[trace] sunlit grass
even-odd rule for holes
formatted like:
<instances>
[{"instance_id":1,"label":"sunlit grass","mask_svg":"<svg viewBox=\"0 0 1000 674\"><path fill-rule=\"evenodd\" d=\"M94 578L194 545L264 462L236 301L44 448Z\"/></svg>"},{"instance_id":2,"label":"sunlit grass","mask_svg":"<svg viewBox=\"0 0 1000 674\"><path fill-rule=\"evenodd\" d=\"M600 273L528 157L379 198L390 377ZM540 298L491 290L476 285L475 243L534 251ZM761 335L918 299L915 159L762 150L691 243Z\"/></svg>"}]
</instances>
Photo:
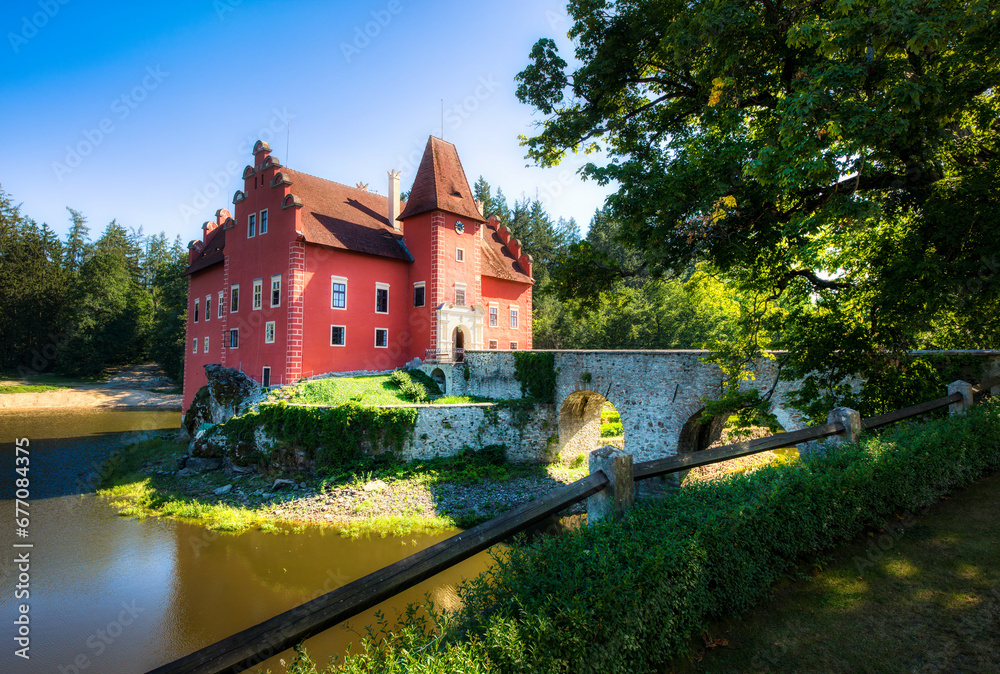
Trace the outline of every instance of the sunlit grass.
<instances>
[{"instance_id":1,"label":"sunlit grass","mask_svg":"<svg viewBox=\"0 0 1000 674\"><path fill-rule=\"evenodd\" d=\"M68 386L48 384L28 384L6 383L0 382L0 394L10 394L33 393L37 393L56 390L68 389Z\"/></svg>"}]
</instances>

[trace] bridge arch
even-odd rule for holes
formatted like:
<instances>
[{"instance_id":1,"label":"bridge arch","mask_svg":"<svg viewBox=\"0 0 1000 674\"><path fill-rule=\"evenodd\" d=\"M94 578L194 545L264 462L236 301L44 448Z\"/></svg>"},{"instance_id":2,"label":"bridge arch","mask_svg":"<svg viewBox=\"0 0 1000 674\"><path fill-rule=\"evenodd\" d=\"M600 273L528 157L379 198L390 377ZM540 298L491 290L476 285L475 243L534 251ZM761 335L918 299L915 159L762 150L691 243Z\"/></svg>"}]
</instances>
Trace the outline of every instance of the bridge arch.
<instances>
[{"instance_id":1,"label":"bridge arch","mask_svg":"<svg viewBox=\"0 0 1000 674\"><path fill-rule=\"evenodd\" d=\"M565 397L559 409L559 433L558 455L561 460L570 461L581 455L584 455L609 443L601 438L602 418L602 411L608 402L621 415L621 410L610 400L600 393L587 389L581 389L574 391Z\"/></svg>"}]
</instances>

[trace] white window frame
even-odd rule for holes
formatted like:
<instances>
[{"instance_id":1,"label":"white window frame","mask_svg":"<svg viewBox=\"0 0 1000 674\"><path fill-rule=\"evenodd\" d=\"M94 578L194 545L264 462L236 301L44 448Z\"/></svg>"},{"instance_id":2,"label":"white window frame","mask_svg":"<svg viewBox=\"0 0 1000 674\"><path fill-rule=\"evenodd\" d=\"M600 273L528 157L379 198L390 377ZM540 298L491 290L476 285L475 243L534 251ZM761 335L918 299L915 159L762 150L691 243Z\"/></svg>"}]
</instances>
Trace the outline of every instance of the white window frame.
<instances>
[{"instance_id":1,"label":"white window frame","mask_svg":"<svg viewBox=\"0 0 1000 674\"><path fill-rule=\"evenodd\" d=\"M219 290L218 295L217 318L222 319L224 316L224 291Z\"/></svg>"},{"instance_id":2,"label":"white window frame","mask_svg":"<svg viewBox=\"0 0 1000 674\"><path fill-rule=\"evenodd\" d=\"M270 276L270 290L269 294L270 298L270 308L279 308L281 305L281 287L282 281L281 274L279 274ZM277 302L274 300L277 292Z\"/></svg>"},{"instance_id":3,"label":"white window frame","mask_svg":"<svg viewBox=\"0 0 1000 674\"><path fill-rule=\"evenodd\" d=\"M454 302L456 306L468 306L467 287L465 283L456 282L454 285ZM458 300L458 294L460 290L462 294L462 300L461 304Z\"/></svg>"},{"instance_id":4,"label":"white window frame","mask_svg":"<svg viewBox=\"0 0 1000 674\"><path fill-rule=\"evenodd\" d=\"M413 306L416 308L426 306L426 282L416 282L413 284L414 292L414 302ZM423 300L421 304L416 304L416 292L418 288L423 289Z\"/></svg>"},{"instance_id":5,"label":"white window frame","mask_svg":"<svg viewBox=\"0 0 1000 674\"><path fill-rule=\"evenodd\" d=\"M489 312L489 327L498 327L499 322L498 318L499 314L499 305L496 303L490 303L488 308Z\"/></svg>"},{"instance_id":6,"label":"white window frame","mask_svg":"<svg viewBox=\"0 0 1000 674\"><path fill-rule=\"evenodd\" d=\"M233 328L229 330L229 349L238 349L239 345L239 328Z\"/></svg>"},{"instance_id":7,"label":"white window frame","mask_svg":"<svg viewBox=\"0 0 1000 674\"><path fill-rule=\"evenodd\" d=\"M263 280L261 278L253 280L252 310L262 310L262 286Z\"/></svg>"},{"instance_id":8,"label":"white window frame","mask_svg":"<svg viewBox=\"0 0 1000 674\"><path fill-rule=\"evenodd\" d=\"M206 299L205 306L205 320L206 322L210 321L211 315L211 301L212 297L210 293L204 298Z\"/></svg>"},{"instance_id":9,"label":"white window frame","mask_svg":"<svg viewBox=\"0 0 1000 674\"><path fill-rule=\"evenodd\" d=\"M275 321L269 321L265 323L264 336L264 340L265 344L271 344L275 342L275 333L276 335Z\"/></svg>"},{"instance_id":10,"label":"white window frame","mask_svg":"<svg viewBox=\"0 0 1000 674\"><path fill-rule=\"evenodd\" d=\"M460 262L464 262L464 249L462 248L456 248L456 261Z\"/></svg>"},{"instance_id":11,"label":"white window frame","mask_svg":"<svg viewBox=\"0 0 1000 674\"><path fill-rule=\"evenodd\" d=\"M240 287L238 283L231 285L230 290L230 313L234 313L238 312L239 300L239 291Z\"/></svg>"},{"instance_id":12,"label":"white window frame","mask_svg":"<svg viewBox=\"0 0 1000 674\"><path fill-rule=\"evenodd\" d=\"M193 323L199 323L200 305L200 298L195 298L194 302Z\"/></svg>"},{"instance_id":13,"label":"white window frame","mask_svg":"<svg viewBox=\"0 0 1000 674\"><path fill-rule=\"evenodd\" d=\"M263 209L260 211L259 230L259 234L262 235L267 233L268 215L268 209Z\"/></svg>"},{"instance_id":14,"label":"white window frame","mask_svg":"<svg viewBox=\"0 0 1000 674\"><path fill-rule=\"evenodd\" d=\"M247 238L253 238L256 234L256 213L250 213L248 219L248 234Z\"/></svg>"},{"instance_id":15,"label":"white window frame","mask_svg":"<svg viewBox=\"0 0 1000 674\"><path fill-rule=\"evenodd\" d=\"M497 350L498 348L498 340L489 340L488 344L488 348L492 350Z\"/></svg>"},{"instance_id":16,"label":"white window frame","mask_svg":"<svg viewBox=\"0 0 1000 674\"><path fill-rule=\"evenodd\" d=\"M339 347L341 348L346 347L346 325L331 325L330 340L330 345L333 347ZM338 344L333 341L333 328L340 328L342 332L342 343Z\"/></svg>"},{"instance_id":17,"label":"white window frame","mask_svg":"<svg viewBox=\"0 0 1000 674\"><path fill-rule=\"evenodd\" d=\"M331 276L331 308L335 310L346 310L346 302L348 286L348 280L346 277L336 276ZM340 307L334 305L334 300L335 296L334 291L334 285L339 284L344 285L344 306Z\"/></svg>"},{"instance_id":18,"label":"white window frame","mask_svg":"<svg viewBox=\"0 0 1000 674\"><path fill-rule=\"evenodd\" d=\"M518 343L517 341L513 341L509 343L510 349L508 350L518 350Z\"/></svg>"},{"instance_id":19,"label":"white window frame","mask_svg":"<svg viewBox=\"0 0 1000 674\"><path fill-rule=\"evenodd\" d=\"M519 307L511 304L510 309L510 329L518 329L519 325Z\"/></svg>"},{"instance_id":20,"label":"white window frame","mask_svg":"<svg viewBox=\"0 0 1000 674\"><path fill-rule=\"evenodd\" d=\"M271 383L270 378L271 369L270 366L262 366L262 376L261 378L262 386L270 387ZM265 373L266 375L266 385L265 382Z\"/></svg>"},{"instance_id":21,"label":"white window frame","mask_svg":"<svg viewBox=\"0 0 1000 674\"><path fill-rule=\"evenodd\" d=\"M202 339L204 340L204 344L203 353L207 354L208 352L209 354L210 345L210 341L209 336L206 336Z\"/></svg>"},{"instance_id":22,"label":"white window frame","mask_svg":"<svg viewBox=\"0 0 1000 674\"><path fill-rule=\"evenodd\" d=\"M197 337L193 338L193 348L192 353L197 355L198 351L199 339Z\"/></svg>"},{"instance_id":23,"label":"white window frame","mask_svg":"<svg viewBox=\"0 0 1000 674\"><path fill-rule=\"evenodd\" d=\"M375 285L376 298L375 309L375 313L384 315L389 313L389 293L390 285L386 283L376 282ZM378 296L380 290L384 290L386 299L385 306L385 311L378 311Z\"/></svg>"},{"instance_id":24,"label":"white window frame","mask_svg":"<svg viewBox=\"0 0 1000 674\"><path fill-rule=\"evenodd\" d=\"M375 337L374 342L375 348L388 348L388 328L375 328ZM380 332L385 333L385 344L381 346L378 343L379 339L378 338Z\"/></svg>"}]
</instances>

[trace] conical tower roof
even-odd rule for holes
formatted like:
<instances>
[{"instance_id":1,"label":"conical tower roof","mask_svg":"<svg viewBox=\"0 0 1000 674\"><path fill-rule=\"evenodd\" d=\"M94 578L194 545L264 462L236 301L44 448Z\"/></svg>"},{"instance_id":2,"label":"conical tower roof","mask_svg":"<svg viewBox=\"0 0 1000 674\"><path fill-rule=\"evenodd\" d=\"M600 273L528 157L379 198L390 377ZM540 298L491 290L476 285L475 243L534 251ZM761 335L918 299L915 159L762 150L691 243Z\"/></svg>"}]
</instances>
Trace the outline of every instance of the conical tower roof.
<instances>
[{"instance_id":1,"label":"conical tower roof","mask_svg":"<svg viewBox=\"0 0 1000 674\"><path fill-rule=\"evenodd\" d=\"M482 222L486 222L478 209L456 149L453 144L430 135L405 208L399 216L400 220L434 210L441 210L466 218Z\"/></svg>"}]
</instances>

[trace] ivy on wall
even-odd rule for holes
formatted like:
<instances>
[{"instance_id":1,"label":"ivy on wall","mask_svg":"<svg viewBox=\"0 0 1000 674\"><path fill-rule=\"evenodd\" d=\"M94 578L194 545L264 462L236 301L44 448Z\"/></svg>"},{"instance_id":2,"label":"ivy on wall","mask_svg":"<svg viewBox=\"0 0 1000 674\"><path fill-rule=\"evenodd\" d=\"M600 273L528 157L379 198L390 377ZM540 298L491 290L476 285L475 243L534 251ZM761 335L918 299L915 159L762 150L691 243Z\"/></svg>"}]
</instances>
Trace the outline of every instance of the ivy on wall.
<instances>
[{"instance_id":1,"label":"ivy on wall","mask_svg":"<svg viewBox=\"0 0 1000 674\"><path fill-rule=\"evenodd\" d=\"M520 382L522 395L527 395L539 401L550 403L554 402L556 383L556 374L554 364L554 354L523 351L518 351L514 353L515 367L515 379Z\"/></svg>"},{"instance_id":2,"label":"ivy on wall","mask_svg":"<svg viewBox=\"0 0 1000 674\"><path fill-rule=\"evenodd\" d=\"M318 466L332 466L361 457L365 447L373 448L386 447L398 453L411 438L417 418L416 409L367 407L352 403L334 407L307 407L279 403L271 405L263 405L256 410L227 421L218 429L228 439L230 458L238 464L269 463L272 457L261 451L256 445L254 435L258 427L284 447L301 449Z\"/></svg>"}]
</instances>

